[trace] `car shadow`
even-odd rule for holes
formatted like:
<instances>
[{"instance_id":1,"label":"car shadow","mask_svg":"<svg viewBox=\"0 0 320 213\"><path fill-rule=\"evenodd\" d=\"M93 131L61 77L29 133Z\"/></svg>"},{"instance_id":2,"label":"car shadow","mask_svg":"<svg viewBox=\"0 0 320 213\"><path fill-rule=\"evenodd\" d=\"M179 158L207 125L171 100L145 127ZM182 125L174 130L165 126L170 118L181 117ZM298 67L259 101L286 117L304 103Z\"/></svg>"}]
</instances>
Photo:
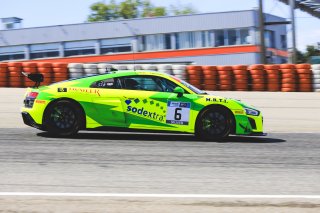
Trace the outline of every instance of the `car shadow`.
<instances>
[{"instance_id":1,"label":"car shadow","mask_svg":"<svg viewBox=\"0 0 320 213\"><path fill-rule=\"evenodd\" d=\"M225 138L218 141L207 141L196 138L194 135L188 134L172 134L154 133L150 133L114 132L81 132L73 136L69 137L60 137L52 135L46 132L37 133L37 136L48 138L61 138L81 140L112 140L143 141L158 141L189 142L213 142L224 143L228 142L241 143L276 143L287 142L283 139L264 136L264 137L240 136L230 136Z\"/></svg>"}]
</instances>

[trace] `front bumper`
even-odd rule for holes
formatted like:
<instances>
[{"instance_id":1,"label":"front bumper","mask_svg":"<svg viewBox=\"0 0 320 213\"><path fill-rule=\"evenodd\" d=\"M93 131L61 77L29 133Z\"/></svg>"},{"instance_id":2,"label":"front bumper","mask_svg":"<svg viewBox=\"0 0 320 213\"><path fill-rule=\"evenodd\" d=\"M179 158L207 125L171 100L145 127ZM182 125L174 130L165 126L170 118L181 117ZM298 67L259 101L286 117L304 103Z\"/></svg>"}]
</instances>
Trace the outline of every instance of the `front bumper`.
<instances>
[{"instance_id":1,"label":"front bumper","mask_svg":"<svg viewBox=\"0 0 320 213\"><path fill-rule=\"evenodd\" d=\"M28 112L23 112L21 113L22 115L23 122L27 125L38 129L43 130L43 126L41 124L37 124L34 120L30 115Z\"/></svg>"}]
</instances>

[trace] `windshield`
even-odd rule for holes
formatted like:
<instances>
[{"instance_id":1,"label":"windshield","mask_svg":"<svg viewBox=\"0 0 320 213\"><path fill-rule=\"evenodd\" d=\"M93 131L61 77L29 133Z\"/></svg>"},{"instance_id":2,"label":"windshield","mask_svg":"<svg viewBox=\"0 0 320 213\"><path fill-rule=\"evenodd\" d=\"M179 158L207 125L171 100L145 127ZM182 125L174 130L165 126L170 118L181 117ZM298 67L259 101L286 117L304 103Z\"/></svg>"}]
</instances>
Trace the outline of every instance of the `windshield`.
<instances>
[{"instance_id":1,"label":"windshield","mask_svg":"<svg viewBox=\"0 0 320 213\"><path fill-rule=\"evenodd\" d=\"M193 91L194 93L199 94L207 94L207 93L190 84L174 76L170 75L171 77L181 83L189 89Z\"/></svg>"}]
</instances>

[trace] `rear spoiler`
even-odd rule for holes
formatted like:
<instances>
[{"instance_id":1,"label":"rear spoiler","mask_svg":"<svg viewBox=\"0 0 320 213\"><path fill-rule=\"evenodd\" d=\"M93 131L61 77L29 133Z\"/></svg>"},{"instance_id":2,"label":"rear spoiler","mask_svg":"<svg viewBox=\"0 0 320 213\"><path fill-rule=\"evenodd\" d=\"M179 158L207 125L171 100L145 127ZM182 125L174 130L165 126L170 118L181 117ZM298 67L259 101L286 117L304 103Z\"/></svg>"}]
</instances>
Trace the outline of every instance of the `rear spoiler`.
<instances>
[{"instance_id":1,"label":"rear spoiler","mask_svg":"<svg viewBox=\"0 0 320 213\"><path fill-rule=\"evenodd\" d=\"M21 72L23 75L32 81L36 83L35 84L34 87L37 88L41 85L39 84L44 81L44 76L41 74L29 74L25 72Z\"/></svg>"}]
</instances>

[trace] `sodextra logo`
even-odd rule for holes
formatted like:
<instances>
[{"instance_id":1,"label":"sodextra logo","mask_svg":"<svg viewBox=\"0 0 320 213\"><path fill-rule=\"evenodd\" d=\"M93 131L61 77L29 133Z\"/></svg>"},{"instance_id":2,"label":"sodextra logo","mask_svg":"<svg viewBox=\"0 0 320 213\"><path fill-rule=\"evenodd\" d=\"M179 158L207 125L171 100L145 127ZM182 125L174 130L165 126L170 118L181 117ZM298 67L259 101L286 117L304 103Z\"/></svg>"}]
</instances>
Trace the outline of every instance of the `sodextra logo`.
<instances>
[{"instance_id":1,"label":"sodextra logo","mask_svg":"<svg viewBox=\"0 0 320 213\"><path fill-rule=\"evenodd\" d=\"M144 117L148 119L151 119L162 122L163 120L164 122L164 116L159 114L155 112L152 112L148 110L143 107L140 108L138 107L131 106L132 101L130 100L126 100L125 102L127 105L127 112L131 112L132 114L136 114Z\"/></svg>"}]
</instances>

